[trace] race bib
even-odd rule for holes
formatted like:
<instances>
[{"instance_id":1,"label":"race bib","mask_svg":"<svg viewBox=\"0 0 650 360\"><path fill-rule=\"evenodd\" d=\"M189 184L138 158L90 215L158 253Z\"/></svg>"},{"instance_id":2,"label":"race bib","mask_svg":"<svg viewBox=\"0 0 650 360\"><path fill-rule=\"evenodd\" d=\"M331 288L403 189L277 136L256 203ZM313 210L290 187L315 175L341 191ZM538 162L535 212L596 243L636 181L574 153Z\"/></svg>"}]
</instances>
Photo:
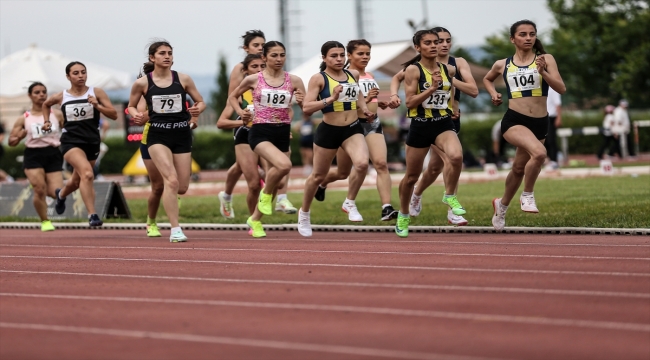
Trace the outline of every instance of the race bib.
<instances>
[{"instance_id":1,"label":"race bib","mask_svg":"<svg viewBox=\"0 0 650 360\"><path fill-rule=\"evenodd\" d=\"M262 89L260 102L262 106L274 108L288 108L290 104L291 96L290 92L285 90L271 89Z\"/></svg>"},{"instance_id":2,"label":"race bib","mask_svg":"<svg viewBox=\"0 0 650 360\"><path fill-rule=\"evenodd\" d=\"M524 91L538 89L541 87L541 83L539 73L536 68L519 68L514 72L508 72L507 75L508 84L511 92Z\"/></svg>"},{"instance_id":3,"label":"race bib","mask_svg":"<svg viewBox=\"0 0 650 360\"><path fill-rule=\"evenodd\" d=\"M369 91L373 89L379 89L377 82L373 79L360 79L359 82L359 86L364 96L368 96Z\"/></svg>"},{"instance_id":4,"label":"race bib","mask_svg":"<svg viewBox=\"0 0 650 360\"><path fill-rule=\"evenodd\" d=\"M341 84L343 88L337 100L337 101L342 102L351 102L356 101L358 100L359 86L355 83L352 84L344 83L342 84Z\"/></svg>"},{"instance_id":5,"label":"race bib","mask_svg":"<svg viewBox=\"0 0 650 360\"><path fill-rule=\"evenodd\" d=\"M50 131L44 132L42 128L44 124L40 123L32 123L30 129L31 136L33 139L37 139L54 134L58 133L58 124L55 122L51 122L51 124Z\"/></svg>"},{"instance_id":6,"label":"race bib","mask_svg":"<svg viewBox=\"0 0 650 360\"><path fill-rule=\"evenodd\" d=\"M183 104L182 98L181 94L175 94L173 95L156 95L152 96L152 103L153 111L159 114L178 113L182 112Z\"/></svg>"},{"instance_id":7,"label":"race bib","mask_svg":"<svg viewBox=\"0 0 650 360\"><path fill-rule=\"evenodd\" d=\"M430 109L443 110L448 108L448 102L451 96L451 92L447 92L442 90L438 90L431 95L422 103L422 107L426 109Z\"/></svg>"},{"instance_id":8,"label":"race bib","mask_svg":"<svg viewBox=\"0 0 650 360\"><path fill-rule=\"evenodd\" d=\"M248 105L247 105L246 109L252 114L254 114L255 110L254 112L254 105L252 104Z\"/></svg>"},{"instance_id":9,"label":"race bib","mask_svg":"<svg viewBox=\"0 0 650 360\"><path fill-rule=\"evenodd\" d=\"M89 103L77 103L75 104L68 104L65 106L66 120L69 121L78 121L92 119L94 116L94 110L93 106Z\"/></svg>"}]
</instances>

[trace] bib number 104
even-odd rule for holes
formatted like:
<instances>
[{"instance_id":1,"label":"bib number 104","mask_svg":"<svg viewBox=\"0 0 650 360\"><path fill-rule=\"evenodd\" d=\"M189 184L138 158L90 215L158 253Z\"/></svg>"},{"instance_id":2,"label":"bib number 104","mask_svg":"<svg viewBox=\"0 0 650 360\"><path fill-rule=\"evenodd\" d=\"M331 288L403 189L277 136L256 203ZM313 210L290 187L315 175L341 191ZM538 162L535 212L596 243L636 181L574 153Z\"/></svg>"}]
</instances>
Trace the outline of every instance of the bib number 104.
<instances>
[{"instance_id":1,"label":"bib number 104","mask_svg":"<svg viewBox=\"0 0 650 360\"><path fill-rule=\"evenodd\" d=\"M525 75L517 76L513 76L512 79L514 82L516 87L520 87L533 86L535 85L535 81L533 75L534 74L531 74L527 76Z\"/></svg>"}]
</instances>

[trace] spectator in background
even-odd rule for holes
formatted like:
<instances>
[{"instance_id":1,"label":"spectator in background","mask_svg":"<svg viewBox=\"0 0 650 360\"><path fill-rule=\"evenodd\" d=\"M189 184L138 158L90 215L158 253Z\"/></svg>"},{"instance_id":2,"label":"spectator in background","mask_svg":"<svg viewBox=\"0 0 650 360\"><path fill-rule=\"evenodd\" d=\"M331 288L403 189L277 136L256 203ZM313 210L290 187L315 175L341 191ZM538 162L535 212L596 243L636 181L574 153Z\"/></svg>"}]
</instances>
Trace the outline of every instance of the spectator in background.
<instances>
[{"instance_id":1,"label":"spectator in background","mask_svg":"<svg viewBox=\"0 0 650 360\"><path fill-rule=\"evenodd\" d=\"M557 128L558 128L562 125L561 116L561 95L551 88L548 89L547 108L549 119L549 128L547 137L545 143L544 143L550 163L549 164L552 169L558 169L558 164L557 159L558 151L556 139Z\"/></svg>"},{"instance_id":2,"label":"spectator in background","mask_svg":"<svg viewBox=\"0 0 650 360\"><path fill-rule=\"evenodd\" d=\"M628 103L625 99L621 99L618 106L614 110L613 115L615 123L615 126L612 131L614 135L622 136L626 136L627 149L630 156L635 156L634 150L633 141L630 131L630 121L627 109L628 107ZM620 153L623 154L624 149L620 149ZM620 145L620 138L617 138L619 142Z\"/></svg>"},{"instance_id":3,"label":"spectator in background","mask_svg":"<svg viewBox=\"0 0 650 360\"><path fill-rule=\"evenodd\" d=\"M103 181L104 177L100 174L99 170L100 162L109 149L107 145L104 142L106 138L108 131L110 128L110 123L101 117L99 125L100 135L100 151L97 159L93 168L94 177L96 180Z\"/></svg>"},{"instance_id":4,"label":"spectator in background","mask_svg":"<svg viewBox=\"0 0 650 360\"><path fill-rule=\"evenodd\" d=\"M4 154L4 146L2 143L4 139L5 133L2 123L0 123L0 161L1 161ZM13 182L14 178L7 174L4 170L0 169L0 183L3 182Z\"/></svg>"},{"instance_id":5,"label":"spectator in background","mask_svg":"<svg viewBox=\"0 0 650 360\"><path fill-rule=\"evenodd\" d=\"M303 168L303 175L308 176L311 174L313 163L313 147L315 124L311 117L303 113L303 120L296 123L294 128L300 135L300 151Z\"/></svg>"},{"instance_id":6,"label":"spectator in background","mask_svg":"<svg viewBox=\"0 0 650 360\"><path fill-rule=\"evenodd\" d=\"M603 156L606 150L608 150L608 156L612 156L616 152L621 157L620 147L618 143L618 135L615 136L612 132L612 128L616 129L616 126L613 113L615 108L613 105L607 105L604 110L605 114L602 127L603 127L603 142L597 154L598 159L603 159Z\"/></svg>"}]
</instances>

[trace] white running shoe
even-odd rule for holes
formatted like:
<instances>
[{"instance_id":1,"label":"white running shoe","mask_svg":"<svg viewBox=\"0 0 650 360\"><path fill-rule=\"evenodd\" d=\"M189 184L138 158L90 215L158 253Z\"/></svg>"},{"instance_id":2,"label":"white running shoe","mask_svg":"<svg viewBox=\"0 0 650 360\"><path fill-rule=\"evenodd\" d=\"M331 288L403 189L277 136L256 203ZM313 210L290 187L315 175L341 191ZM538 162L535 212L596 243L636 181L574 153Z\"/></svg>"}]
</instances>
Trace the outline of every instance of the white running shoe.
<instances>
[{"instance_id":1,"label":"white running shoe","mask_svg":"<svg viewBox=\"0 0 650 360\"><path fill-rule=\"evenodd\" d=\"M452 210L450 208L448 211L448 223L453 225L456 226L464 226L468 224L468 221L462 216L453 214Z\"/></svg>"},{"instance_id":2,"label":"white running shoe","mask_svg":"<svg viewBox=\"0 0 650 360\"><path fill-rule=\"evenodd\" d=\"M414 216L414 217L418 216L421 212L422 208L421 199L422 201L422 196L417 196L413 193L411 197L410 203L409 206L409 212L410 216Z\"/></svg>"},{"instance_id":3,"label":"white running shoe","mask_svg":"<svg viewBox=\"0 0 650 360\"><path fill-rule=\"evenodd\" d=\"M226 192L222 191L218 193L218 198L220 202L220 211L223 217L227 219L234 219L235 216L233 207L232 206L232 201L227 201L225 198L225 193Z\"/></svg>"},{"instance_id":4,"label":"white running shoe","mask_svg":"<svg viewBox=\"0 0 650 360\"><path fill-rule=\"evenodd\" d=\"M187 240L187 238L182 231L177 231L179 232L172 233L170 236L170 242L174 243L179 242L186 242Z\"/></svg>"},{"instance_id":5,"label":"white running shoe","mask_svg":"<svg viewBox=\"0 0 650 360\"><path fill-rule=\"evenodd\" d=\"M294 214L298 211L297 210L293 205L287 198L283 198L282 200L276 201L276 205L275 210L284 212L286 214Z\"/></svg>"},{"instance_id":6,"label":"white running shoe","mask_svg":"<svg viewBox=\"0 0 650 360\"><path fill-rule=\"evenodd\" d=\"M501 198L495 198L492 202L494 210L494 214L492 219L492 223L495 229L499 231L503 230L505 226L505 217L507 209L503 209L501 202Z\"/></svg>"},{"instance_id":7,"label":"white running shoe","mask_svg":"<svg viewBox=\"0 0 650 360\"><path fill-rule=\"evenodd\" d=\"M305 237L310 237L312 236L312 232L310 220L310 212L304 213L301 208L299 211L298 224L298 230L301 235Z\"/></svg>"},{"instance_id":8,"label":"white running shoe","mask_svg":"<svg viewBox=\"0 0 650 360\"><path fill-rule=\"evenodd\" d=\"M532 213L539 213L534 196L535 195L524 196L523 193L520 197L520 200L521 210L525 212Z\"/></svg>"},{"instance_id":9,"label":"white running shoe","mask_svg":"<svg viewBox=\"0 0 650 360\"><path fill-rule=\"evenodd\" d=\"M342 211L343 211L348 214L349 221L355 222L359 222L363 221L363 219L357 208L355 204L350 203L346 201L342 204Z\"/></svg>"}]
</instances>

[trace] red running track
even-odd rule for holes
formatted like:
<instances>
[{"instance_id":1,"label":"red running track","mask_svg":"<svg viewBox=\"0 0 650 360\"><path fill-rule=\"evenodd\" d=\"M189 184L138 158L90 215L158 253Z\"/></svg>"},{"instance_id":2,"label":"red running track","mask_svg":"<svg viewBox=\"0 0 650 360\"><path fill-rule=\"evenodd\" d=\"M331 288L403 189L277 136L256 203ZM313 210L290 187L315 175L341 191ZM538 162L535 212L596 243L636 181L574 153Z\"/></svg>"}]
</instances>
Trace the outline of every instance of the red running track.
<instances>
[{"instance_id":1,"label":"red running track","mask_svg":"<svg viewBox=\"0 0 650 360\"><path fill-rule=\"evenodd\" d=\"M255 241L243 232L187 231L190 242L171 245L165 238L149 239L140 231L100 231L60 230L45 234L32 230L3 230L0 239L0 359L243 359L378 359L650 359L650 238L626 236L427 234L414 234L405 240L385 233L319 233L307 240L292 232L270 232L267 238Z\"/></svg>"}]
</instances>

